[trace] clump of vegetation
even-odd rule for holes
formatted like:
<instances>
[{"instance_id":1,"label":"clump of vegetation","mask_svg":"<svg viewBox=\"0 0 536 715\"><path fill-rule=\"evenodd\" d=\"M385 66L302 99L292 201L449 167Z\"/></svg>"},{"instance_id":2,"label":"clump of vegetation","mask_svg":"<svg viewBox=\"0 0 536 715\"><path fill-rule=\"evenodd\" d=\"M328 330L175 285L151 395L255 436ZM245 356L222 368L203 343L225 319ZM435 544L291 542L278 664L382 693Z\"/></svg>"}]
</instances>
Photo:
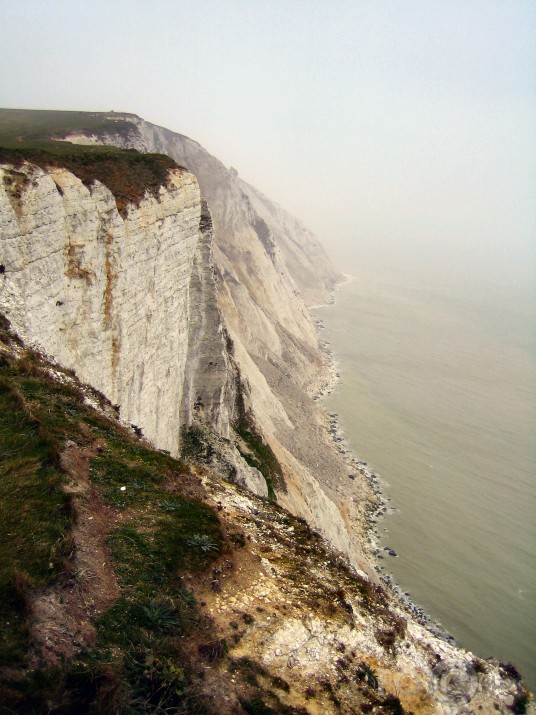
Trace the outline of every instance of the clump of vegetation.
<instances>
[{"instance_id":1,"label":"clump of vegetation","mask_svg":"<svg viewBox=\"0 0 536 715\"><path fill-rule=\"evenodd\" d=\"M226 639L220 638L199 644L198 649L199 654L210 663L220 661L228 653L228 645Z\"/></svg>"},{"instance_id":2,"label":"clump of vegetation","mask_svg":"<svg viewBox=\"0 0 536 715\"><path fill-rule=\"evenodd\" d=\"M476 673L486 673L488 670L488 664L483 660L477 657L475 657L471 660L471 664L474 669Z\"/></svg>"},{"instance_id":3,"label":"clump of vegetation","mask_svg":"<svg viewBox=\"0 0 536 715\"><path fill-rule=\"evenodd\" d=\"M529 703L529 696L526 692L515 696L511 708L512 712L516 715L526 715Z\"/></svg>"},{"instance_id":4,"label":"clump of vegetation","mask_svg":"<svg viewBox=\"0 0 536 715\"><path fill-rule=\"evenodd\" d=\"M237 548L241 548L245 547L246 543L246 538L243 532L232 532L228 534L229 539Z\"/></svg>"},{"instance_id":5,"label":"clump of vegetation","mask_svg":"<svg viewBox=\"0 0 536 715\"><path fill-rule=\"evenodd\" d=\"M521 676L514 665L509 662L507 663L500 663L501 670L511 678L517 682L521 681Z\"/></svg>"},{"instance_id":6,"label":"clump of vegetation","mask_svg":"<svg viewBox=\"0 0 536 715\"><path fill-rule=\"evenodd\" d=\"M392 694L387 694L382 703L383 712L390 713L393 715L405 715L405 711L400 701L399 697Z\"/></svg>"},{"instance_id":7,"label":"clump of vegetation","mask_svg":"<svg viewBox=\"0 0 536 715\"><path fill-rule=\"evenodd\" d=\"M194 549L198 549L204 553L208 553L211 551L218 551L220 550L217 544L211 541L209 536L206 534L195 534L187 540L187 546Z\"/></svg>"},{"instance_id":8,"label":"clump of vegetation","mask_svg":"<svg viewBox=\"0 0 536 715\"><path fill-rule=\"evenodd\" d=\"M375 670L371 668L367 663L363 663L357 668L355 676L357 680L361 680L365 682L371 689L378 690L379 682L377 674Z\"/></svg>"},{"instance_id":9,"label":"clump of vegetation","mask_svg":"<svg viewBox=\"0 0 536 715\"><path fill-rule=\"evenodd\" d=\"M181 436L181 453L183 458L196 462L206 463L209 462L214 452L212 447L209 442L204 437L204 435L200 427L196 425L192 425L182 429Z\"/></svg>"},{"instance_id":10,"label":"clump of vegetation","mask_svg":"<svg viewBox=\"0 0 536 715\"><path fill-rule=\"evenodd\" d=\"M406 632L406 621L401 618L397 618L393 616L390 620L391 626L386 628L379 628L375 630L375 636L378 643L388 650L393 650L398 640L403 639Z\"/></svg>"},{"instance_id":11,"label":"clump of vegetation","mask_svg":"<svg viewBox=\"0 0 536 715\"><path fill-rule=\"evenodd\" d=\"M236 376L236 412L237 416L234 427L236 435L240 438L238 447L242 456L248 464L259 470L265 479L268 489L268 498L275 502L275 490L285 491L285 483L282 469L272 449L263 439L256 427L250 413L246 409L244 399L244 390L238 368L235 364Z\"/></svg>"},{"instance_id":12,"label":"clump of vegetation","mask_svg":"<svg viewBox=\"0 0 536 715\"><path fill-rule=\"evenodd\" d=\"M249 465L258 469L264 477L268 488L268 498L275 501L275 489L284 490L284 479L281 467L274 454L271 448L262 438L254 426L253 422L245 419L239 422L235 429L236 432L243 442L243 446L240 450L243 457Z\"/></svg>"},{"instance_id":13,"label":"clump of vegetation","mask_svg":"<svg viewBox=\"0 0 536 715\"><path fill-rule=\"evenodd\" d=\"M172 159L164 155L154 154L141 154L132 150L126 151L115 149L103 148L99 151L88 151L67 153L30 148L5 149L0 147L0 163L7 163L19 168L25 160L46 170L50 167L65 168L79 178L88 187L96 180L104 184L114 195L119 212L125 218L129 204L138 204L146 194L157 196L161 187L167 186L169 169L178 168Z\"/></svg>"}]
</instances>

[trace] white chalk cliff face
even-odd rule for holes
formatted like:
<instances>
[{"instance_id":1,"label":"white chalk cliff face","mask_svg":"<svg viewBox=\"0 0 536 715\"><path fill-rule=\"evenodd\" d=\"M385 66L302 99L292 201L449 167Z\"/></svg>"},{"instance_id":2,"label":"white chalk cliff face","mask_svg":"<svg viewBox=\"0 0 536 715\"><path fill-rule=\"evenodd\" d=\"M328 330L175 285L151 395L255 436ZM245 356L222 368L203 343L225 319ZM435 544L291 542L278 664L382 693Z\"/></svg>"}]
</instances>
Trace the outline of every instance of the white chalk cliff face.
<instances>
[{"instance_id":1,"label":"white chalk cliff face","mask_svg":"<svg viewBox=\"0 0 536 715\"><path fill-rule=\"evenodd\" d=\"M235 395L218 312L203 310L203 324L194 321L213 286L205 286L204 273L212 271L210 248L210 220L202 206L198 184L194 176L182 168L171 171L167 187L161 188L158 198L146 197L138 206L130 205L124 220L119 213L112 193L98 181L88 188L66 169L43 170L26 164L17 170L4 167L0 183L1 260L5 271L0 277L0 307L20 334L70 368L120 406L123 418L141 427L151 441L174 454L178 453L181 422L181 403L183 417L195 414L191 402L202 402L204 411L223 435L228 431ZM195 342L198 362L208 355L214 368L208 381L188 358ZM23 192L19 201L8 188L15 176ZM203 377L201 393L197 378Z\"/></svg>"},{"instance_id":2,"label":"white chalk cliff face","mask_svg":"<svg viewBox=\"0 0 536 715\"><path fill-rule=\"evenodd\" d=\"M19 202L2 183L0 262L7 267L0 279L0 306L16 330L120 405L122 417L138 426L156 446L178 453L181 425L203 421L225 438L232 436L238 385L245 409L281 464L285 480L277 487L277 501L315 527L360 568L371 573L364 557L361 530L368 497L367 488L344 479L350 467L334 446L326 427L326 418L310 397L329 376L307 305L327 300L340 275L331 265L317 240L296 220L245 183L192 140L128 115L131 131L94 137L81 133L66 138L77 143L106 143L145 152L164 152L191 171L178 170L156 198L147 196L136 206L131 204L123 221L107 188L96 181L88 188L66 170L23 167L20 171L27 176ZM231 447L227 460L240 481L260 494L267 493L264 482Z\"/></svg>"},{"instance_id":3,"label":"white chalk cliff face","mask_svg":"<svg viewBox=\"0 0 536 715\"><path fill-rule=\"evenodd\" d=\"M285 475L285 486L278 491L278 501L317 528L339 549L349 554L354 563L365 569L359 532L366 503L366 489L354 486L350 491L345 478L349 468L340 453L336 451L326 429L325 417L309 397L329 378L325 362L318 346L318 338L307 305L325 302L342 276L331 264L319 242L300 222L240 179L234 169L227 169L196 142L186 137L149 123L133 115L113 115L130 123L130 130L94 136L79 132L67 135L67 141L84 144L103 143L144 152L159 152L167 154L194 173L210 208L214 226L214 257L218 306L233 344L233 360L238 367L245 404L263 437L267 440L281 464Z\"/></svg>"}]
</instances>

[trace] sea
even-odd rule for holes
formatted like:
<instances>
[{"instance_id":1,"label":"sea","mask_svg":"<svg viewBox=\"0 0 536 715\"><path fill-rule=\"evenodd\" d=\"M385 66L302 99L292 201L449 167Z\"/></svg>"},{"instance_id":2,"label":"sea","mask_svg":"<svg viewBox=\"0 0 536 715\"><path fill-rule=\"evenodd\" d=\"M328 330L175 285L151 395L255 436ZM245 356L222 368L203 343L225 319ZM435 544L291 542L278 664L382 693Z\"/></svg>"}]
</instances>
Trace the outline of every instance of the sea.
<instances>
[{"instance_id":1,"label":"sea","mask_svg":"<svg viewBox=\"0 0 536 715\"><path fill-rule=\"evenodd\" d=\"M533 295L509 288L477 289L469 283L445 286L410 284L398 285L357 274L338 288L334 305L311 311L324 325L321 337L331 345L340 379L322 405L336 414L348 448L380 476L384 494L393 509L379 524L381 567L463 646L482 658L491 657L514 664L533 691L536 687L536 355ZM389 556L384 547L395 550L397 557Z\"/></svg>"}]
</instances>

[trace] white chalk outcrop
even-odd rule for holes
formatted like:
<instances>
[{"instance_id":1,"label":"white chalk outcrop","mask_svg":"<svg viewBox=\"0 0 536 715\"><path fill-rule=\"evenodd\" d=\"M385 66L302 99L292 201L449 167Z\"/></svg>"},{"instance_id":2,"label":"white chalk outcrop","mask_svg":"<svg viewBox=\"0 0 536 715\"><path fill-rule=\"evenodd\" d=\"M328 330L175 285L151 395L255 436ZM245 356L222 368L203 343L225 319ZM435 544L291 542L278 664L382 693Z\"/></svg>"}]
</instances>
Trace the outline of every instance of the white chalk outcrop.
<instances>
[{"instance_id":1,"label":"white chalk outcrop","mask_svg":"<svg viewBox=\"0 0 536 715\"><path fill-rule=\"evenodd\" d=\"M21 168L3 167L0 182L0 261L4 269L0 277L0 309L28 342L42 349L120 406L122 418L142 428L145 435L160 448L178 454L181 425L198 415L209 420L220 433L228 436L234 403L234 386L225 344L222 323L214 299L210 216L202 203L198 183L193 175L184 169L171 170L166 188L161 186L157 197L149 196L128 207L125 219L119 214L113 194L98 180L88 187L66 169L51 168L47 171L25 163ZM18 185L17 193L9 188Z\"/></svg>"}]
</instances>

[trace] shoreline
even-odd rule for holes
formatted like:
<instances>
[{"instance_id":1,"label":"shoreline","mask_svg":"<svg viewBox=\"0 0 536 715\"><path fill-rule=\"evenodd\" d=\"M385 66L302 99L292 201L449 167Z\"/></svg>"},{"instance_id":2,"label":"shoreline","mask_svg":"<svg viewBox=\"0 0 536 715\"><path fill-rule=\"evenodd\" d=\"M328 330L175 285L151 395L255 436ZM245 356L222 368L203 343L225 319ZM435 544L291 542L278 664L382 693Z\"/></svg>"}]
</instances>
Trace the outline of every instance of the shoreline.
<instances>
[{"instance_id":1,"label":"shoreline","mask_svg":"<svg viewBox=\"0 0 536 715\"><path fill-rule=\"evenodd\" d=\"M386 485L381 476L376 472L350 448L344 434L344 430L339 421L339 414L323 407L327 420L327 428L332 438L334 447L346 460L352 471L348 478L354 479L359 475L364 479L368 488L378 502L378 506L367 513L365 517L364 532L371 558L371 564L378 577L379 582L392 594L403 610L407 612L433 635L451 645L464 648L441 623L413 600L410 592L399 584L387 567L378 562L386 557L399 558L398 554L388 546L382 546L379 531L380 520L396 512L396 506L391 505L391 498L385 495ZM312 399L318 404L331 395L342 379L340 369L330 342L321 338L320 332L326 328L320 317L313 315L311 311L333 307L336 303L336 294L341 287L356 280L356 276L345 274L345 279L336 284L327 303L311 306L309 310L319 337L318 346L325 359L325 364L329 375L327 381L313 392Z\"/></svg>"}]
</instances>

